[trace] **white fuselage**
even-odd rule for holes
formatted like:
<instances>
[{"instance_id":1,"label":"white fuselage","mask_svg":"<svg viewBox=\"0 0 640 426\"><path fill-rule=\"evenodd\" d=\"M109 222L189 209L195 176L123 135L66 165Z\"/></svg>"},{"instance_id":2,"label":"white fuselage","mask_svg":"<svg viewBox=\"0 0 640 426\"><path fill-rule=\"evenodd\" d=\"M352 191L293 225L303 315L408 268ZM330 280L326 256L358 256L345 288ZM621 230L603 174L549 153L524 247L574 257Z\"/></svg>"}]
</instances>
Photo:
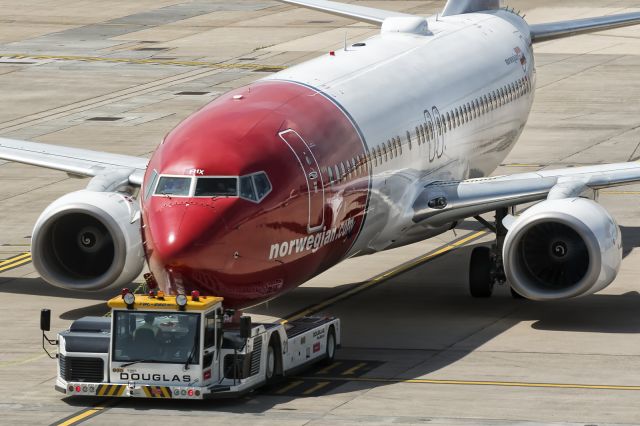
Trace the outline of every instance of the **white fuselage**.
<instances>
[{"instance_id":1,"label":"white fuselage","mask_svg":"<svg viewBox=\"0 0 640 426\"><path fill-rule=\"evenodd\" d=\"M486 176L493 172L511 150L523 129L531 109L535 84L535 67L528 26L517 14L504 10L487 13L469 14L429 19L428 35L396 32L384 32L367 40L363 46L354 46L312 60L273 75L269 79L292 81L314 88L335 102L351 119L376 160L372 164L370 179L370 198L364 228L347 256L369 253L410 243L444 232L448 227L434 229L413 222L413 202L428 182L459 180Z\"/></svg>"}]
</instances>

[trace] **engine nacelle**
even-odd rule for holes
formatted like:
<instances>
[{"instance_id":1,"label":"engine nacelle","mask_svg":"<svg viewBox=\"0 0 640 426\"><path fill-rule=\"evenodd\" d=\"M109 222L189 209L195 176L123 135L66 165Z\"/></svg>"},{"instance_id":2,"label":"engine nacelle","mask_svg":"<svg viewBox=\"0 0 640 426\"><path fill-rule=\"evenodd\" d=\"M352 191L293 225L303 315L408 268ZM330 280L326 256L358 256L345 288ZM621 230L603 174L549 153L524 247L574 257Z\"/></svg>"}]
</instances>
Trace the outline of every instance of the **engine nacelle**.
<instances>
[{"instance_id":1,"label":"engine nacelle","mask_svg":"<svg viewBox=\"0 0 640 426\"><path fill-rule=\"evenodd\" d=\"M503 259L506 276L514 290L526 298L539 301L565 299L591 294L604 289L615 279L620 267L622 256L622 243L620 230L616 222L604 208L594 201L582 198L568 198L544 201L528 209L511 225L506 237L503 249Z\"/></svg>"},{"instance_id":2,"label":"engine nacelle","mask_svg":"<svg viewBox=\"0 0 640 426\"><path fill-rule=\"evenodd\" d=\"M144 265L144 254L141 240L139 207L136 201L124 194L112 192L100 192L81 190L63 196L47 207L36 222L32 237L32 254L34 267L45 281L55 286L67 289L82 290L99 290L112 286L119 286L128 284L140 274Z\"/></svg>"}]
</instances>

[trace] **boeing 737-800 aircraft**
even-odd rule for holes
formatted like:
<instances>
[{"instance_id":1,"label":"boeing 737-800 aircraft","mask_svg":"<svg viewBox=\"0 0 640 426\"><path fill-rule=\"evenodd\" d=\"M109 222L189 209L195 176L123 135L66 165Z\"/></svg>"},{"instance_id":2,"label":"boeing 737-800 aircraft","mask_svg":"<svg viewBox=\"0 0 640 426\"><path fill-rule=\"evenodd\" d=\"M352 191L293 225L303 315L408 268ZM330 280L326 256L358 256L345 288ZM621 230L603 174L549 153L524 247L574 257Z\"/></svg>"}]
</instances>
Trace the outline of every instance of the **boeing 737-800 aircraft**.
<instances>
[{"instance_id":1,"label":"boeing 737-800 aircraft","mask_svg":"<svg viewBox=\"0 0 640 426\"><path fill-rule=\"evenodd\" d=\"M263 302L297 286L343 260L427 239L452 228L462 219L496 211L495 248L477 247L471 257L470 289L473 296L490 297L495 281L507 281L515 293L533 300L563 299L592 294L613 282L621 263L621 233L613 217L594 200L599 189L640 182L640 163L623 163L489 177L517 142L532 108L536 83L534 43L575 34L640 23L640 12L530 26L518 13L500 7L499 0L449 0L441 15L424 17L322 0L288 0L284 2L380 25L380 35L275 74L217 98L171 131L149 159L0 138L0 158L93 177L85 190L67 194L50 205L37 220L32 239L33 266L48 283L69 289L94 290L129 284L141 271L146 260L157 286L170 294L195 290L224 297L227 305L240 308ZM518 216L509 214L511 207L530 202L538 203Z\"/></svg>"}]
</instances>

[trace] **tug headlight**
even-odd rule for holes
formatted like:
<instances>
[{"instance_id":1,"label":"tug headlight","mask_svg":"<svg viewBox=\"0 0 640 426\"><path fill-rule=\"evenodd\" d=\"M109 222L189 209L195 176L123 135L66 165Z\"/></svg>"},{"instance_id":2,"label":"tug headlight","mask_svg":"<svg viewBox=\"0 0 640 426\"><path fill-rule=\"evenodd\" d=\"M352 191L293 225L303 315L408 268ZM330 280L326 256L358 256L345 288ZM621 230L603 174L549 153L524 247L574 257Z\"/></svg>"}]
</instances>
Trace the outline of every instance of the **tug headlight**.
<instances>
[{"instance_id":1,"label":"tug headlight","mask_svg":"<svg viewBox=\"0 0 640 426\"><path fill-rule=\"evenodd\" d=\"M178 294L175 299L177 304L180 308L182 310L184 309L187 304L187 297L183 294Z\"/></svg>"},{"instance_id":2,"label":"tug headlight","mask_svg":"<svg viewBox=\"0 0 640 426\"><path fill-rule=\"evenodd\" d=\"M124 294L123 299L128 308L132 308L134 303L135 303L135 296L133 293L129 292L129 293Z\"/></svg>"}]
</instances>

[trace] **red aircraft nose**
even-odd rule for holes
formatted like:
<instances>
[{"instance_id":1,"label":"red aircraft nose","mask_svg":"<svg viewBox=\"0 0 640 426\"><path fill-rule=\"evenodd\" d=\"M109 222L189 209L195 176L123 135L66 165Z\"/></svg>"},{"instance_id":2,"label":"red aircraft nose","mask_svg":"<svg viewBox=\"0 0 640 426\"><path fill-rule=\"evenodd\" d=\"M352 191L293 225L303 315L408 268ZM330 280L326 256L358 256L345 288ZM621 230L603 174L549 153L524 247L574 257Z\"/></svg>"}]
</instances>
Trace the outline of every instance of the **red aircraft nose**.
<instances>
[{"instance_id":1,"label":"red aircraft nose","mask_svg":"<svg viewBox=\"0 0 640 426\"><path fill-rule=\"evenodd\" d=\"M154 200L158 205L149 216L147 245L149 246L150 262L155 270L197 266L193 262L200 259L199 252L206 247L210 247L210 242L223 240L227 230L225 222L222 216L231 200L182 201L160 199Z\"/></svg>"}]
</instances>

